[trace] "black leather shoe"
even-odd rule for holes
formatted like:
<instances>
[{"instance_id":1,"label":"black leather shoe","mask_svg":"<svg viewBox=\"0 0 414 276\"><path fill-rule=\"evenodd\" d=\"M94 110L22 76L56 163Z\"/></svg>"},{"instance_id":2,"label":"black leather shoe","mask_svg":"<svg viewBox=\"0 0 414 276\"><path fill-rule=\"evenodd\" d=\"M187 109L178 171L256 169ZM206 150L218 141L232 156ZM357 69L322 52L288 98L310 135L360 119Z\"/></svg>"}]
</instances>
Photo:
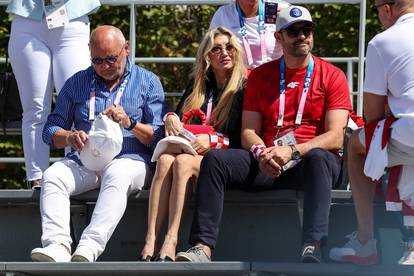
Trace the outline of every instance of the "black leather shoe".
<instances>
[{"instance_id":1,"label":"black leather shoe","mask_svg":"<svg viewBox=\"0 0 414 276\"><path fill-rule=\"evenodd\" d=\"M35 180L27 181L27 185L28 189L36 190L40 190L41 188L42 181L41 179L37 179Z\"/></svg>"},{"instance_id":2,"label":"black leather shoe","mask_svg":"<svg viewBox=\"0 0 414 276\"><path fill-rule=\"evenodd\" d=\"M145 258L142 254L139 259L139 261L144 262L149 262L154 261L154 257L149 255L146 255Z\"/></svg>"},{"instance_id":3,"label":"black leather shoe","mask_svg":"<svg viewBox=\"0 0 414 276\"><path fill-rule=\"evenodd\" d=\"M156 262L174 262L174 261L170 256L166 256L163 258L161 258L159 254L158 254L155 259Z\"/></svg>"}]
</instances>

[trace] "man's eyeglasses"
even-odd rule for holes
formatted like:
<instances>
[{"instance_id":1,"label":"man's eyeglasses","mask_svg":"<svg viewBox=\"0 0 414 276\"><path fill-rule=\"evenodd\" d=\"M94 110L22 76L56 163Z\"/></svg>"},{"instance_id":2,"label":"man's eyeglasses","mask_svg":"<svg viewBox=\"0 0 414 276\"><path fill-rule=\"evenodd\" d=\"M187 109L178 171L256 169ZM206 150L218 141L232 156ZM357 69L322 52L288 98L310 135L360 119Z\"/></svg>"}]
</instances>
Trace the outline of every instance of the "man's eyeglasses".
<instances>
[{"instance_id":1,"label":"man's eyeglasses","mask_svg":"<svg viewBox=\"0 0 414 276\"><path fill-rule=\"evenodd\" d=\"M223 46L219 46L217 45L212 48L210 52L213 54L218 55L224 52L225 49L227 51L225 52L232 54L234 52L235 48L232 44L227 44Z\"/></svg>"},{"instance_id":2,"label":"man's eyeglasses","mask_svg":"<svg viewBox=\"0 0 414 276\"><path fill-rule=\"evenodd\" d=\"M291 27L289 27L284 30L287 34L288 36L293 38L299 36L302 32L304 36L307 37L314 31L314 27L310 25L305 25L305 26L297 28Z\"/></svg>"},{"instance_id":3,"label":"man's eyeglasses","mask_svg":"<svg viewBox=\"0 0 414 276\"><path fill-rule=\"evenodd\" d=\"M395 2L386 2L376 5L374 3L373 8L374 13L378 14L378 8L385 5L390 5L390 6L395 4Z\"/></svg>"},{"instance_id":4,"label":"man's eyeglasses","mask_svg":"<svg viewBox=\"0 0 414 276\"><path fill-rule=\"evenodd\" d=\"M101 58L103 57L95 57L91 59L91 62L95 65L100 65L104 62L110 65L112 65L116 63L118 58L125 46L125 44L124 44L118 54L119 55L114 55L108 56Z\"/></svg>"}]
</instances>

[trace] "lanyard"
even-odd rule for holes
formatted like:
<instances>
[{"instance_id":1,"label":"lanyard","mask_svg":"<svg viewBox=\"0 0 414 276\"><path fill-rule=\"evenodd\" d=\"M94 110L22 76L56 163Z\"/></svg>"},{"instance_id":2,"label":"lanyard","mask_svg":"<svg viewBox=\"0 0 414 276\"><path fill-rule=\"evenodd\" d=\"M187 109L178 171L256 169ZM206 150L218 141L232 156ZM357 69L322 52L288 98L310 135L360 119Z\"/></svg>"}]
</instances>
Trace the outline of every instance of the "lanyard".
<instances>
[{"instance_id":1,"label":"lanyard","mask_svg":"<svg viewBox=\"0 0 414 276\"><path fill-rule=\"evenodd\" d=\"M212 111L213 99L213 93L210 92L209 95L207 106L206 123L209 124L211 116Z\"/></svg>"},{"instance_id":2,"label":"lanyard","mask_svg":"<svg viewBox=\"0 0 414 276\"><path fill-rule=\"evenodd\" d=\"M89 112L89 120L92 121L95 119L95 109L96 89L96 78L94 77L92 81L91 89L90 93ZM128 81L129 81L130 74L128 74L124 79L120 86L118 88L116 93L116 97L114 101L114 105L118 105L123 94Z\"/></svg>"},{"instance_id":3,"label":"lanyard","mask_svg":"<svg viewBox=\"0 0 414 276\"><path fill-rule=\"evenodd\" d=\"M312 55L307 69L304 84L300 101L295 121L295 123L297 126L301 124L303 114L306 101L307 93L308 92L311 79L312 72L314 67L314 61ZM279 113L278 117L277 126L279 128L283 126L284 115L285 107L285 96L286 98L285 91L285 61L282 57L280 64L280 78L279 91L280 95L279 100Z\"/></svg>"},{"instance_id":4,"label":"lanyard","mask_svg":"<svg viewBox=\"0 0 414 276\"><path fill-rule=\"evenodd\" d=\"M240 30L242 37L243 45L247 58L249 67L253 66L253 58L249 42L247 35L247 30L245 24L245 19L242 11L239 4L236 2L236 7L239 19ZM265 38L265 34L264 13L264 4L263 0L259 1L258 15L259 17L258 30L260 38L261 57L263 62L266 62L267 58Z\"/></svg>"}]
</instances>

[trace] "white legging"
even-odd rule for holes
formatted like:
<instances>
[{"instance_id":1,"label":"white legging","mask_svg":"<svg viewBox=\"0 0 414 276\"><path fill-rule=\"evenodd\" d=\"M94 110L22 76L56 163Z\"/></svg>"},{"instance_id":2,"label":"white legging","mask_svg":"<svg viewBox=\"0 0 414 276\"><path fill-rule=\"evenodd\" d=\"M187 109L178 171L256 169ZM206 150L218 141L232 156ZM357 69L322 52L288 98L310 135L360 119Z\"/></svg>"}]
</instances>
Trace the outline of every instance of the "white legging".
<instances>
[{"instance_id":1,"label":"white legging","mask_svg":"<svg viewBox=\"0 0 414 276\"><path fill-rule=\"evenodd\" d=\"M54 243L61 243L66 245L70 248L71 241L70 230L70 196L80 194L90 190L100 188L99 195L92 216L90 223L83 233L79 242L79 246L86 246L93 252L95 259L102 253L108 241L121 218L126 208L128 195L136 191L141 190L148 178L148 167L144 162L125 158L115 159L109 164L99 173L92 172L84 167L79 165L74 161L66 158L61 161L56 162L45 171L40 198L40 207L42 223L42 244L44 247Z\"/></svg>"},{"instance_id":2,"label":"white legging","mask_svg":"<svg viewBox=\"0 0 414 276\"><path fill-rule=\"evenodd\" d=\"M88 45L90 28L87 16L71 20L69 24L63 28L48 30L44 21L40 22L18 16L15 16L12 24L8 50L12 67L16 77L23 109L22 131L27 180L42 179L42 173L49 165L49 147L42 140L42 131L51 107L52 90L54 85L58 93L67 79L80 70L87 68L90 64L90 58Z\"/></svg>"}]
</instances>

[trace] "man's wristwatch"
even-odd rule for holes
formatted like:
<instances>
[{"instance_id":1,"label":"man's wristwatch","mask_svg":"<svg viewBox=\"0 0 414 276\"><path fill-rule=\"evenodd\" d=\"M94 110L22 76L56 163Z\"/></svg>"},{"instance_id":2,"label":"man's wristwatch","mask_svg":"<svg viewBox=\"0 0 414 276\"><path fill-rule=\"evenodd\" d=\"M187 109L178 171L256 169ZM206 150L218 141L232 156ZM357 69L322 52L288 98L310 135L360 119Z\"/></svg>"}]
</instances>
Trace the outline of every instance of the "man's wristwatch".
<instances>
[{"instance_id":1,"label":"man's wristwatch","mask_svg":"<svg viewBox=\"0 0 414 276\"><path fill-rule=\"evenodd\" d=\"M130 131L135 128L135 127L137 123L138 122L131 117L129 117L130 121L130 126L128 128L124 128L128 131Z\"/></svg>"},{"instance_id":2,"label":"man's wristwatch","mask_svg":"<svg viewBox=\"0 0 414 276\"><path fill-rule=\"evenodd\" d=\"M289 146L291 147L292 151L291 160L299 160L300 158L300 152L299 152L294 144L290 144Z\"/></svg>"}]
</instances>

